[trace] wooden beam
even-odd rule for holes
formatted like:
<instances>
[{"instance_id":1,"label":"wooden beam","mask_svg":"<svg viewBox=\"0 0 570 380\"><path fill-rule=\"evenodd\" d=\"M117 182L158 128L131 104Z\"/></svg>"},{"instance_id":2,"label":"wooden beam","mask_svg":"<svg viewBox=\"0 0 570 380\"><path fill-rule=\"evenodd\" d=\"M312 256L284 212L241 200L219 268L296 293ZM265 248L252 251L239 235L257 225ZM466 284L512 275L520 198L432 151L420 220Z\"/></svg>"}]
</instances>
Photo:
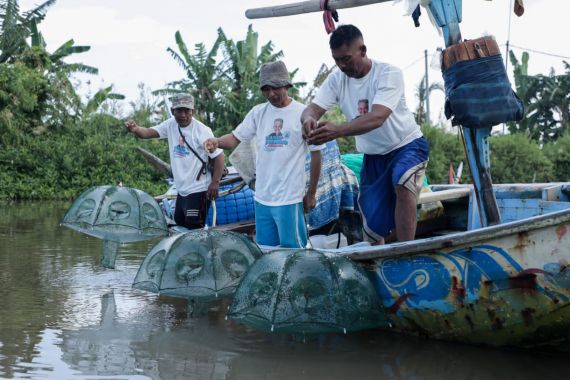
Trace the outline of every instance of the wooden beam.
<instances>
[{"instance_id":1,"label":"wooden beam","mask_svg":"<svg viewBox=\"0 0 570 380\"><path fill-rule=\"evenodd\" d=\"M457 199L469 196L471 189L470 187L464 187L455 189L445 190L430 192L421 193L419 197L418 204L431 203L431 202L442 201L446 200Z\"/></svg>"},{"instance_id":2,"label":"wooden beam","mask_svg":"<svg viewBox=\"0 0 570 380\"><path fill-rule=\"evenodd\" d=\"M152 153L148 151L141 147L137 146L136 148L139 153L156 169L160 172L172 178L172 173L171 166Z\"/></svg>"},{"instance_id":3,"label":"wooden beam","mask_svg":"<svg viewBox=\"0 0 570 380\"><path fill-rule=\"evenodd\" d=\"M320 5L320 0L309 0L309 1L273 6L250 9L246 10L246 18L253 19L288 16L316 12L322 12ZM329 0L328 5L328 9L333 10L357 7L379 3L387 2L393 0Z\"/></svg>"}]
</instances>

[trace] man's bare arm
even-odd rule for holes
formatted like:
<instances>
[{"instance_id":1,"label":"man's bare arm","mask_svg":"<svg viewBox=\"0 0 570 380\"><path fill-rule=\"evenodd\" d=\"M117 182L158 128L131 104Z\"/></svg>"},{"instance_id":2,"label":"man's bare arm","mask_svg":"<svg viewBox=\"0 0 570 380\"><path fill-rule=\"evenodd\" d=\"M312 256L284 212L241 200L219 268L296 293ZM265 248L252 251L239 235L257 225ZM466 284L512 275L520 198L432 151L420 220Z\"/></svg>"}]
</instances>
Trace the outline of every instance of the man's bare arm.
<instances>
[{"instance_id":1,"label":"man's bare arm","mask_svg":"<svg viewBox=\"0 0 570 380\"><path fill-rule=\"evenodd\" d=\"M311 151L310 177L309 182L308 193L314 196L316 194L319 178L321 173L322 163L322 151Z\"/></svg>"},{"instance_id":2,"label":"man's bare arm","mask_svg":"<svg viewBox=\"0 0 570 380\"><path fill-rule=\"evenodd\" d=\"M391 115L392 110L382 105L374 104L371 111L359 117L348 122L344 123L339 126L341 130L341 136L354 136L363 134L369 132L374 129L381 127L387 118Z\"/></svg>"},{"instance_id":3,"label":"man's bare arm","mask_svg":"<svg viewBox=\"0 0 570 380\"><path fill-rule=\"evenodd\" d=\"M325 113L327 111L314 103L310 103L303 111L301 115L301 122L303 126L303 138L308 139L317 126L317 122Z\"/></svg>"},{"instance_id":4,"label":"man's bare arm","mask_svg":"<svg viewBox=\"0 0 570 380\"><path fill-rule=\"evenodd\" d=\"M129 132L134 134L138 137L144 139L157 138L159 137L159 133L155 130L151 128L144 128L137 125L135 121L131 120L127 120L129 121L125 122L125 127Z\"/></svg>"},{"instance_id":5,"label":"man's bare arm","mask_svg":"<svg viewBox=\"0 0 570 380\"><path fill-rule=\"evenodd\" d=\"M212 175L212 181L209 186L207 192L207 199L217 199L219 192L219 187L220 181L223 175L225 159L223 152L213 159L214 161L214 169Z\"/></svg>"},{"instance_id":6,"label":"man's bare arm","mask_svg":"<svg viewBox=\"0 0 570 380\"><path fill-rule=\"evenodd\" d=\"M308 143L316 145L322 144L340 137L353 136L364 134L382 126L386 119L391 115L392 111L388 108L382 105L374 104L371 111L357 118L339 125L331 122L319 122L316 129L312 133L308 141Z\"/></svg>"},{"instance_id":7,"label":"man's bare arm","mask_svg":"<svg viewBox=\"0 0 570 380\"><path fill-rule=\"evenodd\" d=\"M306 194L303 199L303 204L304 212L307 213L316 206L316 195L322 164L322 151L312 151L311 154L310 172L309 181L309 186Z\"/></svg>"},{"instance_id":8,"label":"man's bare arm","mask_svg":"<svg viewBox=\"0 0 570 380\"><path fill-rule=\"evenodd\" d=\"M210 152L214 152L217 148L224 149L232 149L238 146L241 140L237 139L233 133L230 133L218 138L211 138L207 139L204 143L204 147L206 151Z\"/></svg>"}]
</instances>

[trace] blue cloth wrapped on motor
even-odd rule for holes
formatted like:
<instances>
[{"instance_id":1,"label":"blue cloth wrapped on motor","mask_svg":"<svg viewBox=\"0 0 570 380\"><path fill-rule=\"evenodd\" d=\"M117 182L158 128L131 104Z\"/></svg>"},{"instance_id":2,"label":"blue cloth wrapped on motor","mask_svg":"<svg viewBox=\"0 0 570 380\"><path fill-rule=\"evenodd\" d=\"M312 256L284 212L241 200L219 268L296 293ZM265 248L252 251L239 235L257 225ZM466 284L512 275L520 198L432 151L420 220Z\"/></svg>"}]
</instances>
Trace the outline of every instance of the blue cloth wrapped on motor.
<instances>
[{"instance_id":1,"label":"blue cloth wrapped on motor","mask_svg":"<svg viewBox=\"0 0 570 380\"><path fill-rule=\"evenodd\" d=\"M448 120L453 116L452 124L470 128L476 128L491 127L498 124L510 121L518 121L522 119L524 111L523 103L512 89L500 54L455 63L443 72L443 76L445 83L446 100L445 105L445 114Z\"/></svg>"}]
</instances>

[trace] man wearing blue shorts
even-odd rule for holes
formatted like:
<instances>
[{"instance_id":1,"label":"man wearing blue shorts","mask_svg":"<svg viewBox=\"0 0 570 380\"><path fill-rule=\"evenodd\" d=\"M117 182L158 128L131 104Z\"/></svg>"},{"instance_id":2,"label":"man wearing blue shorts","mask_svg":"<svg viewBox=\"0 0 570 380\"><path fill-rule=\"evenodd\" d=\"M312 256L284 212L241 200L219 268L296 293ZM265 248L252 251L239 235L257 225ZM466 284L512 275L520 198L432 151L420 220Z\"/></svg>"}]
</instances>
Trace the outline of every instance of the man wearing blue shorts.
<instances>
[{"instance_id":1,"label":"man wearing blue shorts","mask_svg":"<svg viewBox=\"0 0 570 380\"><path fill-rule=\"evenodd\" d=\"M256 160L255 210L256 230L256 240L260 245L303 248L307 245L307 229L303 214L316 206L315 196L321 168L322 157L321 152L324 146L309 146L303 138L300 116L305 106L289 97L288 91L292 86L287 68L283 62L277 61L263 65L260 71L260 86L262 93L268 102L253 107L239 126L231 133L218 138L210 138L203 144L206 150L212 152L218 148L233 149L241 142L246 142L256 138L257 155ZM311 166L308 190L305 195L305 156L311 151Z\"/></svg>"},{"instance_id":2,"label":"man wearing blue shorts","mask_svg":"<svg viewBox=\"0 0 570 380\"><path fill-rule=\"evenodd\" d=\"M367 50L360 30L352 25L342 25L332 33L329 42L332 54L338 68L329 75L310 105L306 107L301 116L304 136L310 144L320 144L344 136L356 136L357 151L364 153L359 202L364 221L364 231L367 239L382 244L387 236L392 236L394 228L397 239L403 241L414 239L417 221L416 205L428 161L429 147L405 102L403 76L401 70L391 65L367 58ZM348 122L341 124L318 120L335 104L339 105ZM369 104L369 110L361 109L364 104Z\"/></svg>"}]
</instances>

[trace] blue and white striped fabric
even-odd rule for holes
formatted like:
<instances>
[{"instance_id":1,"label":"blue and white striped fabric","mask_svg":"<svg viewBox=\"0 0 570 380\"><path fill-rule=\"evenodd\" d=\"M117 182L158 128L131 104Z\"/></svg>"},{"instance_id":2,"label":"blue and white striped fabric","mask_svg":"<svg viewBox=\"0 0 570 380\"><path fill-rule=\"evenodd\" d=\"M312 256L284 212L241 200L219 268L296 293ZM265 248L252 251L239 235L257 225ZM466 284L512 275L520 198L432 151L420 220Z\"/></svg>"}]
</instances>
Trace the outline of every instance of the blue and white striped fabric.
<instances>
[{"instance_id":1,"label":"blue and white striped fabric","mask_svg":"<svg viewBox=\"0 0 570 380\"><path fill-rule=\"evenodd\" d=\"M443 72L445 84L446 101L445 106L445 114L448 119L453 116L452 124L472 128L490 127L509 121L517 121L522 119L524 110L523 103L512 89L500 54L495 56L479 58L467 61L458 62Z\"/></svg>"},{"instance_id":2,"label":"blue and white striped fabric","mask_svg":"<svg viewBox=\"0 0 570 380\"><path fill-rule=\"evenodd\" d=\"M339 218L339 214L341 210L354 210L357 206L357 202L359 190L358 181L354 173L341 162L340 152L336 141L331 141L326 144L325 148L321 151L323 155L322 162L322 168L316 196L317 200L317 206L309 213L307 221L311 230L319 228ZM310 154L308 154L306 165L307 178L309 177L310 167Z\"/></svg>"}]
</instances>

